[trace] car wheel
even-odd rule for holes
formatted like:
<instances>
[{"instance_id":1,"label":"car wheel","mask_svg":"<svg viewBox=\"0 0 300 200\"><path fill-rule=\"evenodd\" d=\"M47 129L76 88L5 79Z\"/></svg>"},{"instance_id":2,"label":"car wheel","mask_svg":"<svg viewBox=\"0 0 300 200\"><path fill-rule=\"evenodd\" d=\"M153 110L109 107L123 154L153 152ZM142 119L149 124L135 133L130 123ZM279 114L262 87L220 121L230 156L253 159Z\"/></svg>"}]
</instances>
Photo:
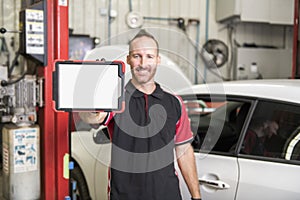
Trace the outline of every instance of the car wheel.
<instances>
[{"instance_id":1,"label":"car wheel","mask_svg":"<svg viewBox=\"0 0 300 200\"><path fill-rule=\"evenodd\" d=\"M71 170L71 181L74 182L72 181L76 182L76 187L72 189L73 195L76 195L76 199L81 200L91 200L91 196L90 198L88 187L86 181L82 172L79 167L75 166L73 170Z\"/></svg>"}]
</instances>

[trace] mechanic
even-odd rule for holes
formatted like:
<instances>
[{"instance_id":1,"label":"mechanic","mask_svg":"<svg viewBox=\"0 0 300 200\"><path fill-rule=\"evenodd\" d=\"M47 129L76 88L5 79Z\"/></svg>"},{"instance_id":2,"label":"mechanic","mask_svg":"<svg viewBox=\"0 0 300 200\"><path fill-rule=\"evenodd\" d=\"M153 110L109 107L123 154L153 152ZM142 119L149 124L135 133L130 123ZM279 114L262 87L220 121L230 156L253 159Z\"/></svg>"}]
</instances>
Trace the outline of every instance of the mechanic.
<instances>
[{"instance_id":1,"label":"mechanic","mask_svg":"<svg viewBox=\"0 0 300 200\"><path fill-rule=\"evenodd\" d=\"M112 145L110 173L109 196L109 200L182 200L178 176L174 164L174 149L175 149L178 165L190 192L192 200L201 200L198 178L192 144L193 134L191 130L189 121L184 104L180 98L163 90L154 80L157 67L160 63L159 48L157 40L149 33L142 29L129 43L129 54L127 57L127 62L131 68L132 78L127 84L125 88L125 110L121 113L108 112L110 113L100 112L96 113L82 112L79 114L82 120L91 124L97 124L101 123L108 126Z\"/></svg>"}]
</instances>

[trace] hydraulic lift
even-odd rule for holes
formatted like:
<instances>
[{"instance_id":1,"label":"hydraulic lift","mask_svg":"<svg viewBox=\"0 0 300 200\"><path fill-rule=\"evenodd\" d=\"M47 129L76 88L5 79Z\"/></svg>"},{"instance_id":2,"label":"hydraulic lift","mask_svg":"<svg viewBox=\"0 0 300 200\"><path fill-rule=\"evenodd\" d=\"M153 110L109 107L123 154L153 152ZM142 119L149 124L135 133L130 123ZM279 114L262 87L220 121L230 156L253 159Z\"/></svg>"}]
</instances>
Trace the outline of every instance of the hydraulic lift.
<instances>
[{"instance_id":1,"label":"hydraulic lift","mask_svg":"<svg viewBox=\"0 0 300 200\"><path fill-rule=\"evenodd\" d=\"M68 0L22 0L21 6L20 17L20 34L20 50L16 53L25 57L29 64L34 62L35 74L31 75L31 79L37 80L38 98L36 98L34 89L31 98L30 105L40 104L38 109L37 105L34 111L28 111L28 105L20 109L16 109L16 100L21 93L28 95L24 90L14 85L17 83L25 83L21 86L27 88L30 82L26 79L25 73L17 80L13 80L10 76L5 82L1 82L0 90L8 93L0 94L1 113L0 114L0 123L23 124L25 123L38 125L40 130L40 191L40 199L46 200L65 199L71 199L69 175L69 158L70 148L69 125L69 114L65 112L56 112L53 104L53 76L54 64L55 60L68 60L68 40L69 36L68 17ZM6 30L2 28L0 33L5 33ZM26 104L24 97L21 101ZM36 88L34 83L31 88ZM1 74L0 78L5 75ZM11 93L6 91L14 91Z\"/></svg>"}]
</instances>

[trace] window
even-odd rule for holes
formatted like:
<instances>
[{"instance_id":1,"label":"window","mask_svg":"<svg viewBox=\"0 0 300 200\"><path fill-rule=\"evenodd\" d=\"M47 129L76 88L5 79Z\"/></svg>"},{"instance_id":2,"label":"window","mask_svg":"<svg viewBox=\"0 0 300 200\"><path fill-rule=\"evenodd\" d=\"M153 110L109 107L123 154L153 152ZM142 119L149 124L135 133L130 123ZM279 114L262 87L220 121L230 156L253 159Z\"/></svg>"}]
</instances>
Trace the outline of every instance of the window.
<instances>
[{"instance_id":1,"label":"window","mask_svg":"<svg viewBox=\"0 0 300 200\"><path fill-rule=\"evenodd\" d=\"M297 105L291 105L280 103L272 102L260 101L257 105L251 119L242 144L241 153L244 154L267 157L278 158L288 160L300 160L300 107Z\"/></svg>"},{"instance_id":2,"label":"window","mask_svg":"<svg viewBox=\"0 0 300 200\"><path fill-rule=\"evenodd\" d=\"M209 96L205 97L202 96L197 99L189 99L187 98L184 100L191 122L192 131L194 132L194 140L192 144L196 152L200 150L206 151L210 151L227 153L232 151L236 145L243 125L245 120L251 104L246 102L243 102L239 100L233 100Z\"/></svg>"}]
</instances>

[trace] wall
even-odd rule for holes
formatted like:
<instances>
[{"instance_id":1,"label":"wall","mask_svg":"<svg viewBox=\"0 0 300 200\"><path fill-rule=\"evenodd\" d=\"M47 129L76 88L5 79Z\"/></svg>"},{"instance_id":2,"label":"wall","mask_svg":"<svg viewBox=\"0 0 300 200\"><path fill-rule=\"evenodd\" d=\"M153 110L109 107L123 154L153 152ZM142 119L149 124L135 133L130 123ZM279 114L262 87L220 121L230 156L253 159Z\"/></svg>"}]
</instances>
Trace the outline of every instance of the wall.
<instances>
[{"instance_id":1,"label":"wall","mask_svg":"<svg viewBox=\"0 0 300 200\"><path fill-rule=\"evenodd\" d=\"M204 81L215 81L219 79L208 70L204 66L199 57L196 58L195 46L198 41L199 47L203 45L207 39L217 38L223 41L230 47L234 39L238 44L253 43L261 45L267 45L291 49L292 47L292 26L287 27L276 25L256 24L252 23L229 25L217 23L215 19L216 0L190 0L186 1L178 0L130 0L126 1L122 0L69 0L69 26L73 29L75 34L88 34L92 37L100 37L102 44L126 44L134 34L136 30L129 28L125 21L127 13L131 10L139 12L143 17L176 18L193 19L200 20L199 28L195 23L187 25L186 32L178 28L176 23L165 20L144 20L143 28L149 29L157 36L162 47L165 53L181 66L183 70L191 80L200 83ZM1 6L1 26L7 27L7 29L18 29L18 13L20 9L20 0L0 0ZM216 72L225 78L232 78L232 63L228 62L226 66L219 68ZM108 18L109 8L110 6L114 16L109 24ZM9 41L14 34L4 35ZM11 51L17 51L15 46ZM193 68L196 64L197 68Z\"/></svg>"},{"instance_id":2,"label":"wall","mask_svg":"<svg viewBox=\"0 0 300 200\"><path fill-rule=\"evenodd\" d=\"M149 20L144 20L143 28L148 28L158 38L161 48L176 62L180 64L187 75L194 81L195 77L194 73L195 57L196 54L195 49L191 43L195 45L196 41L202 44L205 40L205 26L206 4L206 0L189 0L188 3L178 0L153 0L149 1L143 0L113 0L87 1L75 0L70 2L70 28L74 29L74 33L81 34L86 33L94 37L100 37L102 42L106 44L127 44L129 40L134 34L134 30L128 27L126 23L126 17L130 10L138 12L144 17L153 17L161 19ZM164 20L170 18L180 18L185 18L187 27L185 34L181 29L177 28L177 23ZM116 15L109 25L108 14L108 10L109 6ZM194 23L187 26L187 19L201 20L199 27ZM203 67L199 67L198 75L200 80L203 73ZM187 35L191 40L190 42L187 38ZM107 40L113 38L109 41Z\"/></svg>"}]
</instances>

